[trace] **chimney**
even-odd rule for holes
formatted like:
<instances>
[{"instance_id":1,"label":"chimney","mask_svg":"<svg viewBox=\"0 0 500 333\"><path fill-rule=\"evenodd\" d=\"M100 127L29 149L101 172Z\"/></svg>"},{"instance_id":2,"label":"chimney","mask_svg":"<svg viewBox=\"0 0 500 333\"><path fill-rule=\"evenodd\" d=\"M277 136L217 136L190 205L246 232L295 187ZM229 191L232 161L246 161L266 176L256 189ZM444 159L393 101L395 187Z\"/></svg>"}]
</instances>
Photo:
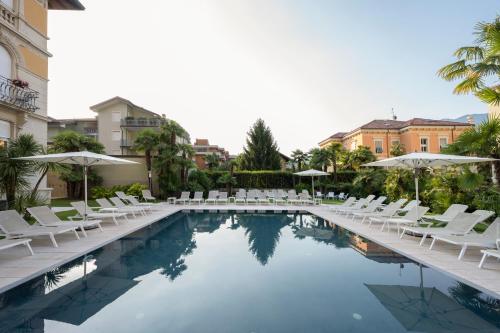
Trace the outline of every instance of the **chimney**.
<instances>
[{"instance_id":1,"label":"chimney","mask_svg":"<svg viewBox=\"0 0 500 333\"><path fill-rule=\"evenodd\" d=\"M472 124L473 126L474 122L475 124L473 116L471 115L467 115L467 122L468 124Z\"/></svg>"},{"instance_id":2,"label":"chimney","mask_svg":"<svg viewBox=\"0 0 500 333\"><path fill-rule=\"evenodd\" d=\"M392 120L397 120L397 117L394 111L394 108L391 109L392 115Z\"/></svg>"}]
</instances>

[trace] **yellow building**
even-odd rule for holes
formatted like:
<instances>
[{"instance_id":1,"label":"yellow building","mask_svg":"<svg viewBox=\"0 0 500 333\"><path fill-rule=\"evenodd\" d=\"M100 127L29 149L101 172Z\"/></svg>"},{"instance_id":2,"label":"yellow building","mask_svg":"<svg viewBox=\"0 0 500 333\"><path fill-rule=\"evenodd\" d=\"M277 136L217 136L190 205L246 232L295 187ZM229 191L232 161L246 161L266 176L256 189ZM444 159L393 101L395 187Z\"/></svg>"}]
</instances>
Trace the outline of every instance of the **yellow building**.
<instances>
[{"instance_id":1,"label":"yellow building","mask_svg":"<svg viewBox=\"0 0 500 333\"><path fill-rule=\"evenodd\" d=\"M48 59L51 55L47 49L47 30L48 10L83 10L84 8L78 0L0 0L0 145L4 144L8 139L17 137L21 133L32 133L37 141L45 145L47 141L47 100L48 70Z\"/></svg>"},{"instance_id":2,"label":"yellow building","mask_svg":"<svg viewBox=\"0 0 500 333\"><path fill-rule=\"evenodd\" d=\"M320 148L324 148L336 141L341 143L346 150L353 150L360 146L368 146L377 158L385 158L390 157L390 150L393 145L397 144L401 144L407 153L412 152L422 152L439 153L441 149L454 142L458 136L474 124L449 121L414 118L408 121L388 120L374 120L355 129L349 132L342 132L336 133L319 143Z\"/></svg>"}]
</instances>

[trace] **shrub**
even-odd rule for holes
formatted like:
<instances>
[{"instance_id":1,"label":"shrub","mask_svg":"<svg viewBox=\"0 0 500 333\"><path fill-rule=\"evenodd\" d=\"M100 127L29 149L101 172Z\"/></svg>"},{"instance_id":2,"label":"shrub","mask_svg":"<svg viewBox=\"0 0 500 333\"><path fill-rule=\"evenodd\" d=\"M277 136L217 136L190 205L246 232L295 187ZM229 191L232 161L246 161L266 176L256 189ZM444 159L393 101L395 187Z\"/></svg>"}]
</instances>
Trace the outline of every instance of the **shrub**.
<instances>
[{"instance_id":1,"label":"shrub","mask_svg":"<svg viewBox=\"0 0 500 333\"><path fill-rule=\"evenodd\" d=\"M190 191L194 191L192 192L199 191L208 192L209 190L213 188L213 183L214 183L209 177L207 173L199 170L194 169L189 171L187 189Z\"/></svg>"},{"instance_id":2,"label":"shrub","mask_svg":"<svg viewBox=\"0 0 500 333\"><path fill-rule=\"evenodd\" d=\"M311 195L312 191L312 186L309 182L309 184L305 183L297 183L295 187L296 192L299 193L303 191L301 190L307 190Z\"/></svg>"},{"instance_id":3,"label":"shrub","mask_svg":"<svg viewBox=\"0 0 500 333\"><path fill-rule=\"evenodd\" d=\"M144 184L138 183L133 183L135 184L131 184L125 191L125 192L127 195L136 196L142 198L142 190L144 190L148 188L148 186Z\"/></svg>"}]
</instances>

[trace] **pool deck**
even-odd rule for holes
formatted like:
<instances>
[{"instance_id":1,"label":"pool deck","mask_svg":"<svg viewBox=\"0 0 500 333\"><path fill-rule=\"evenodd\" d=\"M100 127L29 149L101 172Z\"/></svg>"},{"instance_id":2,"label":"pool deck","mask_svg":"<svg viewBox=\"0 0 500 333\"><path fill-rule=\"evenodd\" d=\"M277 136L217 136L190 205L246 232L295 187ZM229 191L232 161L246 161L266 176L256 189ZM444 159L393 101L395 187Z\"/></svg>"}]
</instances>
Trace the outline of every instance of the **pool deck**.
<instances>
[{"instance_id":1,"label":"pool deck","mask_svg":"<svg viewBox=\"0 0 500 333\"><path fill-rule=\"evenodd\" d=\"M118 227L111 222L103 223L103 232L96 230L89 230L87 238L82 237L77 241L72 234L55 235L59 248L52 247L47 237L33 238L32 245L35 255L30 257L24 247L18 247L0 251L0 293L4 292L57 267L73 260L175 213L183 210L210 211L262 212L269 211L280 212L284 211L297 212L309 212L326 220L409 258L441 272L457 280L465 283L500 299L500 263L494 259L489 259L482 270L478 266L481 255L479 249L470 248L461 262L457 260L459 247L442 243L437 243L433 251L429 251L430 240L423 246L419 246L420 238L415 238L410 236L400 239L395 232L380 231L380 226L369 227L356 221L336 215L326 206L310 206L230 205L175 205L163 205L161 209L146 216L141 216L122 223Z\"/></svg>"}]
</instances>

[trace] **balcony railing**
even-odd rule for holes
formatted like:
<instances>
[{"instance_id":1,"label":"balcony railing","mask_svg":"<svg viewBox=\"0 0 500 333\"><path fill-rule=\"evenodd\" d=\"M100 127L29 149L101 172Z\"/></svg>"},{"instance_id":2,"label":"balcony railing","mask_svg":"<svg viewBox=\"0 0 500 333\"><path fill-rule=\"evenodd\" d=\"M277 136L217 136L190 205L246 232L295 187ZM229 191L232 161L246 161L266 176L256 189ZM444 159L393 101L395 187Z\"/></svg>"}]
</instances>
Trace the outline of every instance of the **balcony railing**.
<instances>
[{"instance_id":1,"label":"balcony railing","mask_svg":"<svg viewBox=\"0 0 500 333\"><path fill-rule=\"evenodd\" d=\"M165 123L165 120L161 118L127 118L121 120L121 126L124 127L158 127Z\"/></svg>"},{"instance_id":2,"label":"balcony railing","mask_svg":"<svg viewBox=\"0 0 500 333\"><path fill-rule=\"evenodd\" d=\"M34 112L40 108L36 106L36 101L39 95L40 94L36 91L28 88L15 85L13 81L2 76L0 76L0 102L2 102L18 108L20 108L30 112Z\"/></svg>"},{"instance_id":3,"label":"balcony railing","mask_svg":"<svg viewBox=\"0 0 500 333\"><path fill-rule=\"evenodd\" d=\"M9 8L0 2L0 19L1 19L6 22L13 27L15 27L15 22L17 15Z\"/></svg>"}]
</instances>

